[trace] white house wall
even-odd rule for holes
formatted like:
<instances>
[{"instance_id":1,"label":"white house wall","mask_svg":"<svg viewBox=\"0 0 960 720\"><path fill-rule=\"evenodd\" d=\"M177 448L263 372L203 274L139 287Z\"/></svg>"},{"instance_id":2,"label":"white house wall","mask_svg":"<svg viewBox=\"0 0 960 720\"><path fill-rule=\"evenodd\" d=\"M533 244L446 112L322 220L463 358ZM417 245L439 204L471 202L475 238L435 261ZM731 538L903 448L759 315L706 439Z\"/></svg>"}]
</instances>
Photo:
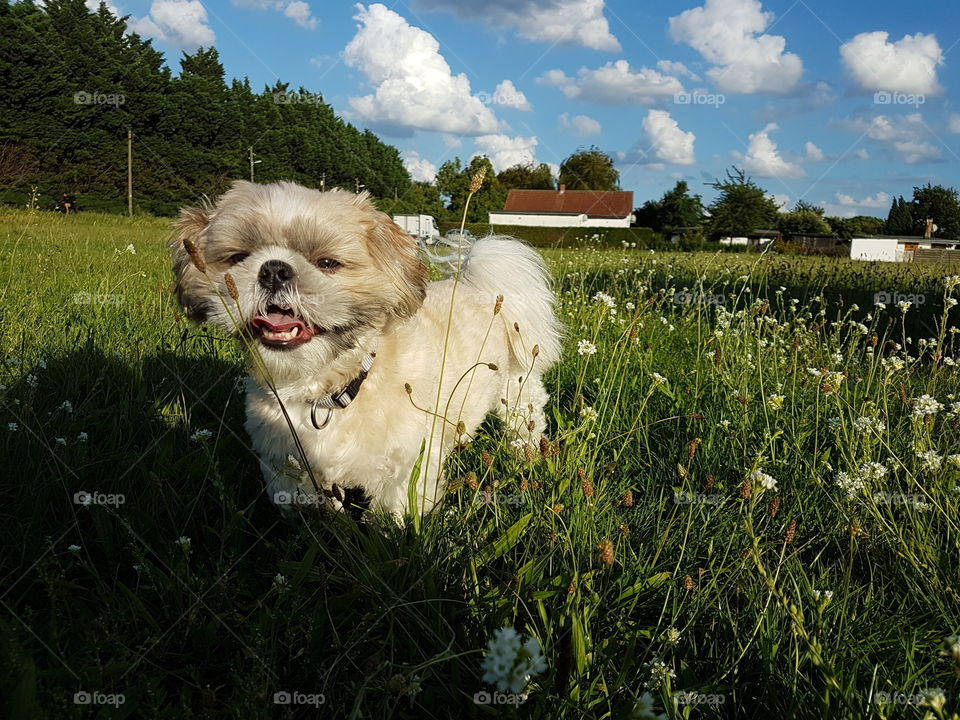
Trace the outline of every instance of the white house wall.
<instances>
[{"instance_id":1,"label":"white house wall","mask_svg":"<svg viewBox=\"0 0 960 720\"><path fill-rule=\"evenodd\" d=\"M624 218L591 218L584 214L573 215L540 214L524 213L490 212L488 218L491 225L502 225L540 227L569 227L600 228L607 227L614 228L621 227L626 228L630 227L631 215Z\"/></svg>"},{"instance_id":2,"label":"white house wall","mask_svg":"<svg viewBox=\"0 0 960 720\"><path fill-rule=\"evenodd\" d=\"M896 238L853 238L851 242L850 255L851 259L861 260L894 262L905 259L898 251L898 242Z\"/></svg>"}]
</instances>

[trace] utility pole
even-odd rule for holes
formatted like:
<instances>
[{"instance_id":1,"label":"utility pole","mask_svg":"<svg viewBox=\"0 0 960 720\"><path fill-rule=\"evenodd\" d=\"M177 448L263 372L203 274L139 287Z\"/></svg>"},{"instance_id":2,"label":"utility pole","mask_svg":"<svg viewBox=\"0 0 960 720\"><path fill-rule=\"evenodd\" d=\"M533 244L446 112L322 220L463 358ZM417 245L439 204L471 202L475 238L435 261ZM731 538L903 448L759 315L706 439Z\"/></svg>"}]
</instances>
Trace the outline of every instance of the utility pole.
<instances>
[{"instance_id":1,"label":"utility pole","mask_svg":"<svg viewBox=\"0 0 960 720\"><path fill-rule=\"evenodd\" d=\"M250 174L250 182L254 182L254 166L262 161L260 160L255 160L253 146L249 146L248 150L249 152Z\"/></svg>"},{"instance_id":2,"label":"utility pole","mask_svg":"<svg viewBox=\"0 0 960 720\"><path fill-rule=\"evenodd\" d=\"M365 185L364 185L360 183L358 178L355 178L356 193L359 194L361 188L365 188Z\"/></svg>"},{"instance_id":3,"label":"utility pole","mask_svg":"<svg viewBox=\"0 0 960 720\"><path fill-rule=\"evenodd\" d=\"M133 185L132 162L132 129L128 128L127 158L128 162L127 173L127 190L128 212L128 216L132 217L133 213Z\"/></svg>"}]
</instances>

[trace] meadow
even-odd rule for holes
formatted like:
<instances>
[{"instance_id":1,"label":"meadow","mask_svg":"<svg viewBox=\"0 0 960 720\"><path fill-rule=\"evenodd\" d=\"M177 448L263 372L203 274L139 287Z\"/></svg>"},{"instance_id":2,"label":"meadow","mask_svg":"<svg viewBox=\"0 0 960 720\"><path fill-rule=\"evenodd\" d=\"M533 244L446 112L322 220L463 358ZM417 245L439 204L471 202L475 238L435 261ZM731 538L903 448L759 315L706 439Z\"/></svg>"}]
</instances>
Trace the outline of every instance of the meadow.
<instances>
[{"instance_id":1,"label":"meadow","mask_svg":"<svg viewBox=\"0 0 960 720\"><path fill-rule=\"evenodd\" d=\"M310 512L286 522L269 503L243 428L242 357L232 340L180 318L170 293L167 221L92 214L69 217L0 209L0 600L0 714L13 718L389 718L956 718L960 708L960 383L957 366L957 270L763 254L657 253L634 250L545 251L556 281L566 335L564 359L548 376L550 433L537 447L515 447L496 421L447 463L448 493L441 507L421 520L356 522L350 515ZM529 661L529 671L503 685L482 668L494 637L492 656Z\"/></svg>"}]
</instances>

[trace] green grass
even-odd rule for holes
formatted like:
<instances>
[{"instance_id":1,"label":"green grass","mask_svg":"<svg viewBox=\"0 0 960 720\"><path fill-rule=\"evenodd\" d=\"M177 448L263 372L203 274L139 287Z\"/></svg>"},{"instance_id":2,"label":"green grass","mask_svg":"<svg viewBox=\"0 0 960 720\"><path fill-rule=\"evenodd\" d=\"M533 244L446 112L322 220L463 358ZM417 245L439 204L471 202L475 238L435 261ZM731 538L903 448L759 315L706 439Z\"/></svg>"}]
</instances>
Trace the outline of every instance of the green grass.
<instances>
[{"instance_id":1,"label":"green grass","mask_svg":"<svg viewBox=\"0 0 960 720\"><path fill-rule=\"evenodd\" d=\"M645 691L669 718L788 718L947 717L960 710L958 666L938 651L960 628L960 431L955 333L956 311L945 306L944 269L794 257L582 251L550 252L567 333L563 363L548 375L550 443L518 452L494 422L449 462L450 494L422 524L357 524L345 516L316 514L285 523L267 500L243 427L242 358L233 343L207 328L187 326L170 297L165 221L88 215L67 218L0 210L0 462L0 708L8 717L264 718L286 716L272 698L280 690L324 696L320 710L293 707L290 717L451 717L628 718ZM540 640L548 669L531 680L521 708L475 704L486 642L505 625ZM946 709L871 702L881 692L910 697L935 686L946 694ZM925 295L920 309L873 308L876 292ZM123 694L123 705L91 708L73 703L76 691ZM73 501L77 491L124 495L124 504L83 506ZM914 418L915 399L928 394L945 406L936 414ZM852 495L837 484L843 473L868 475ZM745 484L753 470L776 478L775 489ZM612 543L612 565L601 559L601 542ZM581 339L594 343L596 354L578 354ZM683 704L684 692L714 703ZM498 501L479 503L486 488ZM596 293L610 294L614 313Z\"/></svg>"}]
</instances>

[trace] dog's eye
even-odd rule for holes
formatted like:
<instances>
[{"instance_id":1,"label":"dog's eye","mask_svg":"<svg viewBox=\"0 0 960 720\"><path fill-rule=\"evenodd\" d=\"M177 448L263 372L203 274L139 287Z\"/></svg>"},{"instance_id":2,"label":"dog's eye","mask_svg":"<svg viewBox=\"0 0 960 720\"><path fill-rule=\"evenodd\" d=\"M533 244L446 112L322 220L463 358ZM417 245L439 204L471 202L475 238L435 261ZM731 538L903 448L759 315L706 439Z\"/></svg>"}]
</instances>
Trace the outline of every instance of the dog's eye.
<instances>
[{"instance_id":1,"label":"dog's eye","mask_svg":"<svg viewBox=\"0 0 960 720\"><path fill-rule=\"evenodd\" d=\"M343 265L340 262L334 259L330 258L322 258L316 262L316 266L322 270L333 271L337 269Z\"/></svg>"},{"instance_id":2,"label":"dog's eye","mask_svg":"<svg viewBox=\"0 0 960 720\"><path fill-rule=\"evenodd\" d=\"M228 258L228 263L231 265L235 265L241 262L250 256L246 253L238 253L233 255Z\"/></svg>"}]
</instances>

